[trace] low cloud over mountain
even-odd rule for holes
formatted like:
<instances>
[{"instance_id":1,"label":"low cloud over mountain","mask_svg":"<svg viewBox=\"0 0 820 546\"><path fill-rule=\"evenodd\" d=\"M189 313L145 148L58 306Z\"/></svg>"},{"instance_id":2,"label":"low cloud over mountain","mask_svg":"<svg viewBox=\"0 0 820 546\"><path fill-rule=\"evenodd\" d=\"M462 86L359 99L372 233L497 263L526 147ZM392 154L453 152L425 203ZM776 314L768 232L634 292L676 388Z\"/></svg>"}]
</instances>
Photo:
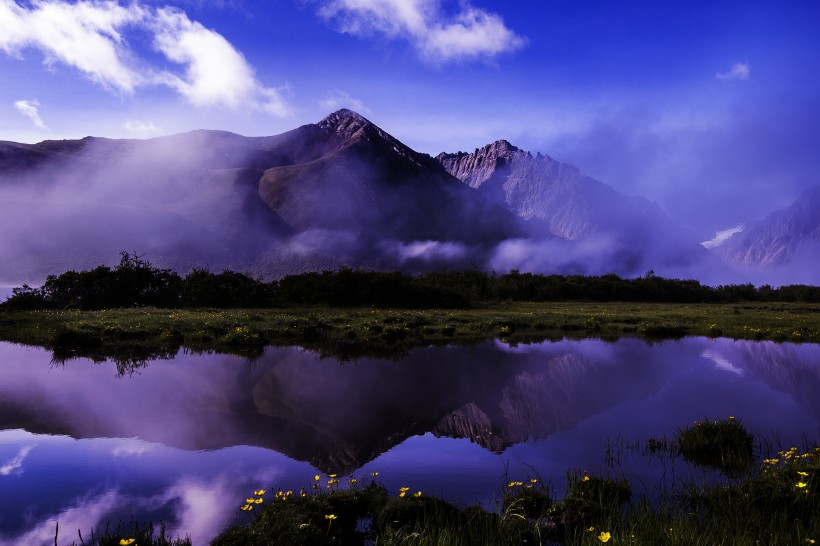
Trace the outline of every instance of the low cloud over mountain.
<instances>
[{"instance_id":1,"label":"low cloud over mountain","mask_svg":"<svg viewBox=\"0 0 820 546\"><path fill-rule=\"evenodd\" d=\"M660 275L699 278L708 282L734 280L730 271L692 236L675 225L658 205L642 197L629 196L545 155L527 153L502 140L469 153L441 154L436 158L414 151L360 115L341 109L322 120L273 137L248 137L217 131L198 131L147 140L115 140L96 138L23 144L0 141L0 281L38 281L48 274L115 261L120 250L138 251L155 264L184 271L193 267L232 268L270 277L307 270L347 266L414 271L475 266L502 271L514 268L540 272L639 275L651 269Z\"/></svg>"}]
</instances>

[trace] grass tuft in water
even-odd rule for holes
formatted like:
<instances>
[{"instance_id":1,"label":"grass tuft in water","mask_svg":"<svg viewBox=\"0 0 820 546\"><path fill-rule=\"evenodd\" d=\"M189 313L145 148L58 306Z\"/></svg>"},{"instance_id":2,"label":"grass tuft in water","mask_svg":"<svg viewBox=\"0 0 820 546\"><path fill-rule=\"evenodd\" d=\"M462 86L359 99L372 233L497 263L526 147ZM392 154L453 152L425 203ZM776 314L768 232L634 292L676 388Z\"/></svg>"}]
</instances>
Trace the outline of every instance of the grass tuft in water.
<instances>
[{"instance_id":1,"label":"grass tuft in water","mask_svg":"<svg viewBox=\"0 0 820 546\"><path fill-rule=\"evenodd\" d=\"M722 420L709 420L697 421L691 426L677 431L676 435L680 452L684 459L698 465L718 469L729 477L738 477L754 464L753 450L754 438L737 419L732 416Z\"/></svg>"}]
</instances>

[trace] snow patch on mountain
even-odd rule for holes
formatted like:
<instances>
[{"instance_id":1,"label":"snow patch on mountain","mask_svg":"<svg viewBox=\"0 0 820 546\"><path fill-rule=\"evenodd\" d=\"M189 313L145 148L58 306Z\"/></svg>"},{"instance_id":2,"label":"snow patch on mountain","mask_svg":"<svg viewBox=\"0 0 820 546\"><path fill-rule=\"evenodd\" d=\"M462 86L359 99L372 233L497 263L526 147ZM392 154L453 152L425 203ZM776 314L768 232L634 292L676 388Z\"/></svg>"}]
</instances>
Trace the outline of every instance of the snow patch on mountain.
<instances>
[{"instance_id":1,"label":"snow patch on mountain","mask_svg":"<svg viewBox=\"0 0 820 546\"><path fill-rule=\"evenodd\" d=\"M742 232L746 227L742 224L730 228L716 232L715 237L709 240L700 243L706 248L710 249L718 247L725 243L730 238L735 234Z\"/></svg>"}]
</instances>

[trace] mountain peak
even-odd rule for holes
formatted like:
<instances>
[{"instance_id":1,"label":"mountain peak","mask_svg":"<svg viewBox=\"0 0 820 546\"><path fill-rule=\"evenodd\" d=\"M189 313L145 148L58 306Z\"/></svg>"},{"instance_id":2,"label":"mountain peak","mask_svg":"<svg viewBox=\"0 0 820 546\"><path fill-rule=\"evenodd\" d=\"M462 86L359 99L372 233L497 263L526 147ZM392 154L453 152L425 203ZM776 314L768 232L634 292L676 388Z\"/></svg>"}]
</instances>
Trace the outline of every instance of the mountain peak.
<instances>
[{"instance_id":1,"label":"mountain peak","mask_svg":"<svg viewBox=\"0 0 820 546\"><path fill-rule=\"evenodd\" d=\"M320 128L329 132L333 132L345 137L349 137L364 128L374 126L371 122L359 114L349 109L341 109L332 113L326 117L317 124Z\"/></svg>"},{"instance_id":2,"label":"mountain peak","mask_svg":"<svg viewBox=\"0 0 820 546\"><path fill-rule=\"evenodd\" d=\"M508 141L504 139L501 139L485 146L484 149L493 150L497 152L508 153L522 150L512 144Z\"/></svg>"}]
</instances>

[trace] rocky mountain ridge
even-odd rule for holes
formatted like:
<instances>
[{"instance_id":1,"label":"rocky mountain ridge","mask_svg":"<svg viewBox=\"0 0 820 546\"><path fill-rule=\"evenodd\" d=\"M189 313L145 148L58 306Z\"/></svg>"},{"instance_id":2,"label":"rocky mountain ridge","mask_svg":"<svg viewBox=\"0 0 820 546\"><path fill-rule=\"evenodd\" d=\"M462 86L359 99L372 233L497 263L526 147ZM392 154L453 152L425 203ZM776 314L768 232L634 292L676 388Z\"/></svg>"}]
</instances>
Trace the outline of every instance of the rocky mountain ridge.
<instances>
[{"instance_id":1,"label":"rocky mountain ridge","mask_svg":"<svg viewBox=\"0 0 820 546\"><path fill-rule=\"evenodd\" d=\"M194 267L237 269L267 278L310 270L355 267L416 271L474 266L501 271L513 269L547 273L640 275L651 269L660 275L723 283L740 281L690 234L672 222L658 205L643 197L628 196L546 155L524 151L502 139L471 152L443 153L434 158L415 151L359 114L343 108L320 121L275 136L247 137L223 131L198 131L144 140L95 138L27 144L0 142L0 283L40 282L45 275L112 262L125 249L140 252L157 265L184 271ZM772 237L743 251L741 242L758 228L718 249L725 261L742 264L814 259L806 246ZM795 227L793 240L814 237L810 205L802 209L807 220L787 220L780 224Z\"/></svg>"},{"instance_id":2,"label":"rocky mountain ridge","mask_svg":"<svg viewBox=\"0 0 820 546\"><path fill-rule=\"evenodd\" d=\"M493 197L497 201L502 202L516 215L525 219L535 218L547 222L551 233L566 239L575 240L606 231L631 229L635 226L662 223L666 229L672 229L672 224L658 205L642 197L628 196L603 183L582 174L578 167L559 162L548 156L524 151L502 139L476 150L472 153L459 152L452 154L442 153L435 157L447 171L470 186Z\"/></svg>"},{"instance_id":3,"label":"rocky mountain ridge","mask_svg":"<svg viewBox=\"0 0 820 546\"><path fill-rule=\"evenodd\" d=\"M716 248L719 253L731 262L747 267L760 266L783 267L802 257L803 262L813 260L816 265L820 262L820 185L806 192L789 207L773 212L760 221L751 224L741 231L732 235L726 242Z\"/></svg>"}]
</instances>

